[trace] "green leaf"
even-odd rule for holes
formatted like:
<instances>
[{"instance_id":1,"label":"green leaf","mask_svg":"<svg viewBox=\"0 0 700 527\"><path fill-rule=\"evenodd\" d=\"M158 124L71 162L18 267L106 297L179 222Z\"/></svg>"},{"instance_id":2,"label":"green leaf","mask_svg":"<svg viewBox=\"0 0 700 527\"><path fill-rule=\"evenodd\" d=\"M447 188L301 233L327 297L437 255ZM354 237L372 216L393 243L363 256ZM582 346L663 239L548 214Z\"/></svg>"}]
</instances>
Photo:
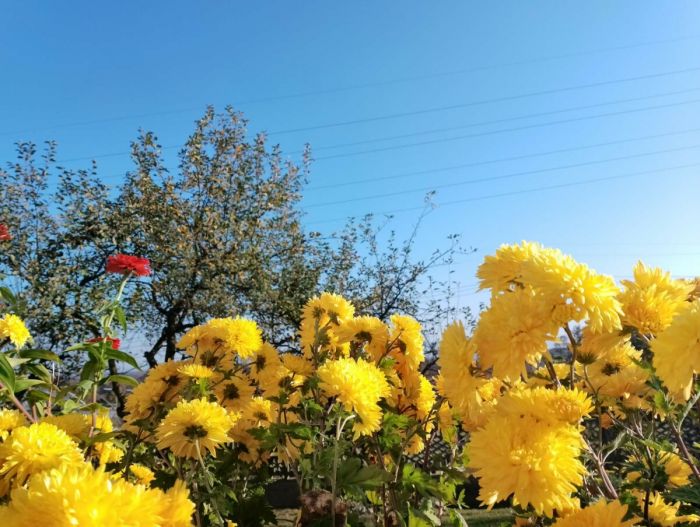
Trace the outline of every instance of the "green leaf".
<instances>
[{"instance_id":1,"label":"green leaf","mask_svg":"<svg viewBox=\"0 0 700 527\"><path fill-rule=\"evenodd\" d=\"M120 350L116 350L111 348L105 352L105 358L119 361L124 362L137 369L140 370L140 368L135 358L129 354Z\"/></svg>"},{"instance_id":2,"label":"green leaf","mask_svg":"<svg viewBox=\"0 0 700 527\"><path fill-rule=\"evenodd\" d=\"M0 381L10 392L14 393L15 387L15 381L16 379L14 370L12 367L5 354L0 353Z\"/></svg>"},{"instance_id":3,"label":"green leaf","mask_svg":"<svg viewBox=\"0 0 700 527\"><path fill-rule=\"evenodd\" d=\"M8 287L3 286L1 287L0 288L0 297L5 298L6 302L12 305L16 304L17 300L15 296L12 292Z\"/></svg>"},{"instance_id":4,"label":"green leaf","mask_svg":"<svg viewBox=\"0 0 700 527\"><path fill-rule=\"evenodd\" d=\"M126 317L125 313L123 309L119 304L114 309L114 313L118 323L124 332L128 331L127 330L127 326Z\"/></svg>"},{"instance_id":5,"label":"green leaf","mask_svg":"<svg viewBox=\"0 0 700 527\"><path fill-rule=\"evenodd\" d=\"M17 378L15 384L14 389L15 393L21 392L33 386L41 384L46 384L42 381L37 379L31 379L24 377L20 378Z\"/></svg>"},{"instance_id":6,"label":"green leaf","mask_svg":"<svg viewBox=\"0 0 700 527\"><path fill-rule=\"evenodd\" d=\"M120 374L114 374L116 375L111 375L105 379L104 378L104 383L117 383L127 385L133 387L137 386L139 384L137 380L131 376Z\"/></svg>"},{"instance_id":7,"label":"green leaf","mask_svg":"<svg viewBox=\"0 0 700 527\"><path fill-rule=\"evenodd\" d=\"M24 358L30 359L45 360L61 364L62 362L59 356L51 351L39 349L25 349L20 352L20 356Z\"/></svg>"},{"instance_id":8,"label":"green leaf","mask_svg":"<svg viewBox=\"0 0 700 527\"><path fill-rule=\"evenodd\" d=\"M679 501L690 504L700 505L700 486L696 485L673 489L665 494L674 501Z\"/></svg>"},{"instance_id":9,"label":"green leaf","mask_svg":"<svg viewBox=\"0 0 700 527\"><path fill-rule=\"evenodd\" d=\"M349 458L341 463L338 468L337 477L337 483L340 488L349 489L353 487L357 487L361 489L370 489L377 488L391 479L391 475L387 472L375 465L362 466L362 461L357 458Z\"/></svg>"}]
</instances>

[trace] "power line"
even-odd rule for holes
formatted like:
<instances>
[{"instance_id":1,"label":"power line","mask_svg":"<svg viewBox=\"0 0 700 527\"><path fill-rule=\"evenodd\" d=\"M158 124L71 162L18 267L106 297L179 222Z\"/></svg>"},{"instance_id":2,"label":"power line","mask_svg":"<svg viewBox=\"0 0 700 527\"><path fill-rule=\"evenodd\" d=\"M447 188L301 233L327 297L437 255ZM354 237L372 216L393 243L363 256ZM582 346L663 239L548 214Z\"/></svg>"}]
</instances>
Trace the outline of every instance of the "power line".
<instances>
[{"instance_id":1,"label":"power line","mask_svg":"<svg viewBox=\"0 0 700 527\"><path fill-rule=\"evenodd\" d=\"M486 160L418 171L406 172L399 174L339 182L337 183L322 185L310 185L306 190L317 190L349 186L386 180L403 179L410 176L449 171L486 165L532 158L556 154L633 142L685 134L695 132L699 132L700 128L689 129L636 137L565 148Z\"/></svg>"},{"instance_id":2,"label":"power line","mask_svg":"<svg viewBox=\"0 0 700 527\"><path fill-rule=\"evenodd\" d=\"M385 80L326 89L300 92L240 101L234 104L240 105L264 103L290 99L329 94L418 81L503 68L533 64L576 57L672 43L681 42L700 38L700 35L689 35L675 38L644 42L548 56L525 60L478 66L469 68ZM131 119L169 115L200 111L204 105L199 106L154 112L127 115L54 125L46 127L13 131L0 132L0 136L9 135L15 135L33 132L122 121Z\"/></svg>"},{"instance_id":3,"label":"power line","mask_svg":"<svg viewBox=\"0 0 700 527\"><path fill-rule=\"evenodd\" d=\"M399 139L443 132L458 130L472 127L483 126L518 120L526 119L594 108L663 97L700 91L700 88L691 88L689 89L681 90L650 95L646 96L622 99L618 99L594 104L582 105L543 112L539 112L504 118L470 123L461 125L427 130L364 140L323 146L317 147L313 147L313 151L334 149ZM289 152L289 154L296 154L303 153L303 150Z\"/></svg>"},{"instance_id":4,"label":"power line","mask_svg":"<svg viewBox=\"0 0 700 527\"><path fill-rule=\"evenodd\" d=\"M464 139L498 134L569 123L641 112L680 106L697 103L700 99L690 99L690 100L618 111L550 121L545 122L474 133L404 144L331 155L314 158L315 161L331 159L408 148L415 146L422 146ZM131 155L131 151L116 152L64 159L59 159L57 163L64 163L127 155ZM488 121L464 125L464 127L479 126L505 121L511 119L500 119L492 122ZM161 150L180 148L185 145L172 145L161 148ZM651 98L665 96L661 94L648 97ZM694 88L686 91L698 91L700 88ZM514 120L521 119L526 117L513 117ZM571 108L565 111L572 111L579 108ZM602 106L614 103L601 103ZM624 99L618 102L629 102Z\"/></svg>"},{"instance_id":5,"label":"power line","mask_svg":"<svg viewBox=\"0 0 700 527\"><path fill-rule=\"evenodd\" d=\"M597 114L586 116L563 119L514 127L504 128L489 131L458 135L446 138L436 139L404 144L337 154L315 158L315 161L349 157L360 155L390 151L455 141L463 139L482 137L504 133L533 129L564 124L614 116L632 114L642 112L675 107L698 103L700 99L691 99L691 100L619 111Z\"/></svg>"},{"instance_id":6,"label":"power line","mask_svg":"<svg viewBox=\"0 0 700 527\"><path fill-rule=\"evenodd\" d=\"M700 67L691 67L682 69L608 80L525 93L480 100L457 104L429 108L407 112L401 112L359 119L350 120L269 132L269 135L278 135L339 127L399 118L477 106L499 102L505 102L540 96L592 88L649 79L700 71Z\"/></svg>"},{"instance_id":7,"label":"power line","mask_svg":"<svg viewBox=\"0 0 700 527\"><path fill-rule=\"evenodd\" d=\"M635 172L618 175L587 179L572 182L507 192L449 201L441 203L435 205L436 208L449 206L466 203L532 193L543 191L577 186L613 180L623 179L638 176L664 172L700 166L700 162L644 171ZM420 210L424 210L426 206L420 206L416 207L409 207L384 211L366 213L365 215L389 215L393 214ZM345 221L357 217L357 215L309 222L305 225L310 225L332 223L340 221Z\"/></svg>"},{"instance_id":8,"label":"power line","mask_svg":"<svg viewBox=\"0 0 700 527\"><path fill-rule=\"evenodd\" d=\"M491 176L449 183L380 194L321 203L305 205L304 209L332 206L369 200L374 199L379 199L420 192L430 192L438 189L449 188L479 183L506 179L529 175L538 174L605 163L633 159L655 155L694 149L699 148L700 144L695 144L686 146L614 157L597 160L561 165L539 169L530 170L517 172L495 176Z\"/></svg>"}]
</instances>

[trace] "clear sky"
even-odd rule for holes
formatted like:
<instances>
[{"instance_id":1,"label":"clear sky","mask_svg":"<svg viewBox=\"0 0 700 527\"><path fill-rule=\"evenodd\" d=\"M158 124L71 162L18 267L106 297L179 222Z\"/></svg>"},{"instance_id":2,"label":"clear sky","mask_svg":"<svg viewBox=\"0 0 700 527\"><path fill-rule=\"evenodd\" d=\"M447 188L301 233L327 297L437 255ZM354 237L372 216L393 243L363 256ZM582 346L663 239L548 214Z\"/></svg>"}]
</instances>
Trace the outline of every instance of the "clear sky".
<instances>
[{"instance_id":1,"label":"clear sky","mask_svg":"<svg viewBox=\"0 0 700 527\"><path fill-rule=\"evenodd\" d=\"M459 303L476 304L474 271L480 260L503 243L528 239L559 247L617 279L627 277L638 258L683 276L700 274L700 3L692 1L503 1L497 2L353 1L189 2L172 0L143 2L6 2L0 15L0 160L12 160L14 141L56 139L63 166L85 168L94 157L105 182L115 185L131 164L126 152L139 127L156 131L171 167L177 150L206 104L233 105L251 119L251 130L267 130L293 160L306 141L312 145L316 159L303 203L309 229L332 232L348 215L410 209L396 214L393 225L404 234L416 220L426 191L435 188L435 209L424 221L417 244L421 255L445 244L446 235L459 232L478 252L461 258L452 270L460 284Z\"/></svg>"}]
</instances>

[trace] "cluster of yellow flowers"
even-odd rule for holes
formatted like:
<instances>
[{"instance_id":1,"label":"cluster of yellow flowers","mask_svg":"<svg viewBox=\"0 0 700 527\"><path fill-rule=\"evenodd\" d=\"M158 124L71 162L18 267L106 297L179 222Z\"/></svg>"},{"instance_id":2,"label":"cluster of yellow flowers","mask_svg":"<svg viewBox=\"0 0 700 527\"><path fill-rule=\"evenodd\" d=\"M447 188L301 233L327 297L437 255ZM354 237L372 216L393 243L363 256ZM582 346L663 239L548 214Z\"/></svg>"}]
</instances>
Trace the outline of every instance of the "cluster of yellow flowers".
<instances>
[{"instance_id":1,"label":"cluster of yellow flowers","mask_svg":"<svg viewBox=\"0 0 700 527\"><path fill-rule=\"evenodd\" d=\"M632 280L623 280L619 288L610 276L601 275L557 250L525 242L501 247L477 269L481 287L490 290L490 302L471 331L460 322L449 323L441 336L435 377L422 371L425 345L421 325L409 316L394 314L385 322L372 316L356 316L354 306L341 296L326 292L308 301L302 311L298 353L281 353L266 340L256 322L240 318L215 318L186 332L177 344L183 357L154 366L128 396L122 426L115 427L109 414L93 406L56 415L45 405L38 414L23 407L0 409L0 514L3 526L125 525L186 526L203 510L220 525L233 525L214 505L195 505L189 493L212 485L209 475L196 479L222 457L253 470L272 460L293 466L320 449L336 449L345 424L364 462L381 464L382 473L400 477L402 460L389 456L378 445L391 416L406 424L398 431L405 454L418 454L438 433L456 451L464 445L464 466L479 480L481 502L489 508L509 498L520 514L516 525L626 527L639 524L640 509L648 522L665 527L700 520L662 492L658 480L671 489L688 485L696 470L685 446L652 451L642 425L643 419L665 419L676 427L673 406L697 402L694 380L700 369L700 303L697 285L638 263ZM606 470L607 456L592 444L584 423L641 434L643 455L631 449L614 478ZM0 340L20 349L32 339L21 319L9 314L0 319ZM553 342L568 344L568 359L557 362L551 352ZM458 428L470 433L466 446L459 442ZM283 431L270 439L265 432Z\"/></svg>"},{"instance_id":2,"label":"cluster of yellow flowers","mask_svg":"<svg viewBox=\"0 0 700 527\"><path fill-rule=\"evenodd\" d=\"M654 370L676 401L687 401L691 396L694 375L700 371L700 304L694 282L672 279L668 273L639 264L634 268L634 280L624 280L620 290L609 276L599 275L560 251L525 242L500 248L477 269L482 288L491 289L491 304L481 315L470 339L460 323L452 323L444 332L440 346L438 388L471 437L467 447L468 465L480 481L480 500L489 507L508 497L525 511L556 519L555 526L616 526L637 525L637 519L622 521L629 511L618 501L600 500L581 510L579 499L583 482L590 473L582 462L583 453L598 459L604 484L612 485L603 463L584 438L582 419L597 409L599 426L605 428L616 422L624 427L626 418L641 411L654 412L654 390L650 382ZM679 515L679 503L668 503L660 493L654 491L639 502L655 525L669 526L700 519L694 515ZM670 484L687 484L691 470L687 462L671 451L666 453L662 465ZM549 352L550 343L559 341L562 332L566 332L572 357L569 362L554 364ZM653 368L644 366L642 352L631 340L638 338L653 357ZM575 338L570 323L584 323L581 338ZM631 471L627 481L636 481L641 475Z\"/></svg>"},{"instance_id":3,"label":"cluster of yellow flowers","mask_svg":"<svg viewBox=\"0 0 700 527\"><path fill-rule=\"evenodd\" d=\"M2 525L22 527L37 525L52 527L99 525L109 526L144 525L175 527L190 526L194 507L183 484L178 482L167 492L149 486L150 482L140 479L149 471L136 469L130 476L109 472L102 463L96 468L86 456L79 440L47 419L30 425L18 410L0 410L0 427L3 440L0 444L0 495L9 496L8 504L0 507L0 517L3 521ZM89 416L70 414L79 417L78 426L83 430ZM67 428L71 427L68 419L56 420Z\"/></svg>"}]
</instances>

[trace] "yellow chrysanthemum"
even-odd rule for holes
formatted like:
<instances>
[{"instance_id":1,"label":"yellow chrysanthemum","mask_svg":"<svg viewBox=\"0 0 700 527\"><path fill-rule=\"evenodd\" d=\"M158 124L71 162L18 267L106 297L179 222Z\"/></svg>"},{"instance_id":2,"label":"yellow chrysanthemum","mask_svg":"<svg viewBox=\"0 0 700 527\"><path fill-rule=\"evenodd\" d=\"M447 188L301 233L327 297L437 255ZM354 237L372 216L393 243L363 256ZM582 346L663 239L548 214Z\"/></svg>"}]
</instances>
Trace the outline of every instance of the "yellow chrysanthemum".
<instances>
[{"instance_id":1,"label":"yellow chrysanthemum","mask_svg":"<svg viewBox=\"0 0 700 527\"><path fill-rule=\"evenodd\" d=\"M349 344L339 344L335 331L343 322L352 318L354 314L354 307L346 300L342 296L329 293L324 293L309 300L302 311L302 320L299 333L303 352L308 356L315 350L331 352L335 357L344 355L347 351Z\"/></svg>"},{"instance_id":2,"label":"yellow chrysanthemum","mask_svg":"<svg viewBox=\"0 0 700 527\"><path fill-rule=\"evenodd\" d=\"M182 401L166 415L157 430L157 444L159 448L168 448L176 455L182 457L197 458L199 449L203 456L205 449L215 458L217 446L230 441L228 433L234 422L233 417L220 405L202 398L190 401Z\"/></svg>"},{"instance_id":3,"label":"yellow chrysanthemum","mask_svg":"<svg viewBox=\"0 0 700 527\"><path fill-rule=\"evenodd\" d=\"M477 276L480 281L480 289L489 288L495 293L511 290L514 284L522 285L522 269L524 262L531 260L544 249L540 244L524 241L518 245L501 245L494 255L487 255L477 271Z\"/></svg>"},{"instance_id":4,"label":"yellow chrysanthemum","mask_svg":"<svg viewBox=\"0 0 700 527\"><path fill-rule=\"evenodd\" d=\"M290 353L286 353L281 356L282 363L289 372L303 377L307 377L313 374L314 368L312 363L305 357L301 355L297 355Z\"/></svg>"},{"instance_id":5,"label":"yellow chrysanthemum","mask_svg":"<svg viewBox=\"0 0 700 527\"><path fill-rule=\"evenodd\" d=\"M191 329L181 338L177 345L181 349L185 349L188 354L194 356L201 354L210 353L220 357L225 356L232 359L237 356L243 359L250 358L262 345L262 334L260 329L254 321L240 318L218 318L210 320L206 323Z\"/></svg>"},{"instance_id":6,"label":"yellow chrysanthemum","mask_svg":"<svg viewBox=\"0 0 700 527\"><path fill-rule=\"evenodd\" d=\"M23 347L27 342L31 340L31 336L22 319L15 315L11 314L5 314L0 320L0 342L5 339L8 339L18 349Z\"/></svg>"},{"instance_id":7,"label":"yellow chrysanthemum","mask_svg":"<svg viewBox=\"0 0 700 527\"><path fill-rule=\"evenodd\" d=\"M248 405L255 392L255 387L251 385L250 380L244 375L240 373L235 376L225 379L217 379L214 383L214 392L219 403L227 409L233 412L240 412Z\"/></svg>"},{"instance_id":8,"label":"yellow chrysanthemum","mask_svg":"<svg viewBox=\"0 0 700 527\"><path fill-rule=\"evenodd\" d=\"M657 334L669 326L674 316L687 301L694 287L685 281L672 279L670 274L658 268L652 268L645 266L640 260L634 268L634 280L621 280L624 290L619 296L624 313L622 321L624 325L633 327L644 334Z\"/></svg>"},{"instance_id":9,"label":"yellow chrysanthemum","mask_svg":"<svg viewBox=\"0 0 700 527\"><path fill-rule=\"evenodd\" d=\"M378 404L381 399L389 395L390 389L383 372L373 364L363 360L355 360L347 358L329 360L318 369L318 375L321 381L320 387L329 397L336 397L346 410L353 412L357 415L359 420L354 423L353 428L356 436L370 434L379 429L381 421L382 412Z\"/></svg>"},{"instance_id":10,"label":"yellow chrysanthemum","mask_svg":"<svg viewBox=\"0 0 700 527\"><path fill-rule=\"evenodd\" d=\"M473 432L468 446L469 466L474 469L480 484L479 499L489 507L513 495L513 505L532 506L536 512L550 516L557 510L572 507L573 494L582 482L585 469L579 458L583 447L583 441L579 432L574 426L544 426L530 415L515 419L509 416L494 415L484 427Z\"/></svg>"},{"instance_id":11,"label":"yellow chrysanthemum","mask_svg":"<svg viewBox=\"0 0 700 527\"><path fill-rule=\"evenodd\" d=\"M132 464L130 467L130 471L140 484L147 486L154 480L155 476L152 470L144 465L138 464Z\"/></svg>"},{"instance_id":12,"label":"yellow chrysanthemum","mask_svg":"<svg viewBox=\"0 0 700 527\"><path fill-rule=\"evenodd\" d=\"M391 349L388 355L396 361L394 367L405 382L409 376L410 372L417 372L424 359L424 349L423 351L424 340L420 323L410 316L394 314L389 318L392 326L389 341Z\"/></svg>"},{"instance_id":13,"label":"yellow chrysanthemum","mask_svg":"<svg viewBox=\"0 0 700 527\"><path fill-rule=\"evenodd\" d=\"M177 371L189 362L179 361L167 361L149 370L143 382L136 386L127 399L125 406L127 414L126 419L127 423L150 417L158 404L163 402L174 403L179 399L179 391L185 384L185 378Z\"/></svg>"},{"instance_id":14,"label":"yellow chrysanthemum","mask_svg":"<svg viewBox=\"0 0 700 527\"><path fill-rule=\"evenodd\" d=\"M514 389L499 401L497 411L482 428L472 432L468 446L469 466L474 469L480 484L479 499L490 507L512 495L514 505L532 506L537 513L551 516L555 510L572 509L576 504L572 496L578 486L582 484L585 468L579 459L584 443L578 423L582 416L591 411L590 401L578 391L535 389Z\"/></svg>"},{"instance_id":15,"label":"yellow chrysanthemum","mask_svg":"<svg viewBox=\"0 0 700 527\"><path fill-rule=\"evenodd\" d=\"M666 502L660 493L654 492L650 494L648 504L648 516L655 526L662 527L673 527L680 524L691 523L696 523L700 521L700 516L695 514L685 515L679 515L679 511L681 504L678 502ZM637 499L639 506L643 511L645 507L646 495L643 491L637 490L633 492Z\"/></svg>"},{"instance_id":16,"label":"yellow chrysanthemum","mask_svg":"<svg viewBox=\"0 0 700 527\"><path fill-rule=\"evenodd\" d=\"M468 338L461 322L455 322L447 327L443 333L439 348L438 363L440 374L439 391L445 396L456 413L460 416L466 429L472 430L483 424L496 403L498 392L493 393L493 397L486 399L482 396L480 389L490 382L483 375L479 375L475 360L476 348L472 340ZM492 392L487 391L486 395Z\"/></svg>"},{"instance_id":17,"label":"yellow chrysanthemum","mask_svg":"<svg viewBox=\"0 0 700 527\"><path fill-rule=\"evenodd\" d=\"M574 511L564 517L559 519L554 523L554 527L633 527L636 523L636 519L624 520L627 513L627 505L624 505L618 501L607 502L604 500L599 500L598 502L585 508Z\"/></svg>"},{"instance_id":18,"label":"yellow chrysanthemum","mask_svg":"<svg viewBox=\"0 0 700 527\"><path fill-rule=\"evenodd\" d=\"M521 288L493 297L490 308L482 313L474 334L473 340L484 369L493 367L493 375L499 378L514 380L527 373L526 364L536 365L547 352L547 341L555 339L557 328L552 321L550 308L537 293L527 288Z\"/></svg>"},{"instance_id":19,"label":"yellow chrysanthemum","mask_svg":"<svg viewBox=\"0 0 700 527\"><path fill-rule=\"evenodd\" d=\"M43 474L33 475L27 486L13 489L9 505L0 508L4 527L27 527L32 526L53 527L86 526L116 527L129 526L186 527L191 526L191 517L194 511L194 505L188 498L188 492L180 482L167 492L156 489L149 489L142 485L135 485L121 479L115 479L100 469L95 470L88 464L75 465L64 465Z\"/></svg>"},{"instance_id":20,"label":"yellow chrysanthemum","mask_svg":"<svg viewBox=\"0 0 700 527\"><path fill-rule=\"evenodd\" d=\"M77 413L72 413L70 414L46 416L40 420L43 422L53 424L75 439L84 439L88 434L91 426L91 422L87 420L83 414Z\"/></svg>"},{"instance_id":21,"label":"yellow chrysanthemum","mask_svg":"<svg viewBox=\"0 0 700 527\"><path fill-rule=\"evenodd\" d=\"M658 336L652 343L653 361L657 374L672 394L677 398L686 400L690 398L694 374L700 372L700 300L696 300L682 309L676 315L668 328L662 332Z\"/></svg>"},{"instance_id":22,"label":"yellow chrysanthemum","mask_svg":"<svg viewBox=\"0 0 700 527\"><path fill-rule=\"evenodd\" d=\"M619 400L623 406L636 406L636 402L645 396L649 391L647 384L649 373L636 363L641 360L641 352L635 349L628 343L623 343L603 350L593 363L585 366L585 375L588 381L583 383L586 390L597 392L599 397Z\"/></svg>"},{"instance_id":23,"label":"yellow chrysanthemum","mask_svg":"<svg viewBox=\"0 0 700 527\"><path fill-rule=\"evenodd\" d=\"M365 346L370 358L377 361L385 354L388 341L389 341L389 331L386 325L378 317L364 316L359 316L343 321L335 331L340 343L352 342Z\"/></svg>"},{"instance_id":24,"label":"yellow chrysanthemum","mask_svg":"<svg viewBox=\"0 0 700 527\"><path fill-rule=\"evenodd\" d=\"M629 341L629 337L622 335L617 331L606 333L593 333L587 325L582 331L582 335L578 350L577 361L583 364L588 364L594 361L600 356L604 355L608 351Z\"/></svg>"},{"instance_id":25,"label":"yellow chrysanthemum","mask_svg":"<svg viewBox=\"0 0 700 527\"><path fill-rule=\"evenodd\" d=\"M0 479L5 483L4 487L22 485L32 475L64 464L71 465L83 463L83 456L78 446L68 434L54 425L47 423L36 423L28 426L14 429L6 441L0 444Z\"/></svg>"},{"instance_id":26,"label":"yellow chrysanthemum","mask_svg":"<svg viewBox=\"0 0 700 527\"><path fill-rule=\"evenodd\" d=\"M177 371L181 374L187 377L195 379L208 379L214 376L214 371L210 368L206 366L199 364L186 364L180 367Z\"/></svg>"},{"instance_id":27,"label":"yellow chrysanthemum","mask_svg":"<svg viewBox=\"0 0 700 527\"><path fill-rule=\"evenodd\" d=\"M552 317L559 327L572 320L579 322L585 319L593 332L609 332L621 328L621 307L617 297L619 290L611 277L594 273L591 269L556 249L544 249L523 264L523 281L544 295L553 307Z\"/></svg>"},{"instance_id":28,"label":"yellow chrysanthemum","mask_svg":"<svg viewBox=\"0 0 700 527\"><path fill-rule=\"evenodd\" d=\"M282 363L277 350L270 344L264 343L252 358L252 362L250 366L250 376L258 385L261 391L272 396L277 396L280 388L279 386L280 382L287 372Z\"/></svg>"},{"instance_id":29,"label":"yellow chrysanthemum","mask_svg":"<svg viewBox=\"0 0 700 527\"><path fill-rule=\"evenodd\" d=\"M688 464L675 452L660 452L656 461L663 469L667 477L667 484L672 487L681 487L689 484L692 471ZM642 474L636 470L628 473L626 479L630 482L636 482L641 478ZM631 456L627 461L634 461Z\"/></svg>"},{"instance_id":30,"label":"yellow chrysanthemum","mask_svg":"<svg viewBox=\"0 0 700 527\"><path fill-rule=\"evenodd\" d=\"M26 425L27 421L24 415L19 410L9 409L0 409L0 441L4 441L15 428Z\"/></svg>"}]
</instances>

